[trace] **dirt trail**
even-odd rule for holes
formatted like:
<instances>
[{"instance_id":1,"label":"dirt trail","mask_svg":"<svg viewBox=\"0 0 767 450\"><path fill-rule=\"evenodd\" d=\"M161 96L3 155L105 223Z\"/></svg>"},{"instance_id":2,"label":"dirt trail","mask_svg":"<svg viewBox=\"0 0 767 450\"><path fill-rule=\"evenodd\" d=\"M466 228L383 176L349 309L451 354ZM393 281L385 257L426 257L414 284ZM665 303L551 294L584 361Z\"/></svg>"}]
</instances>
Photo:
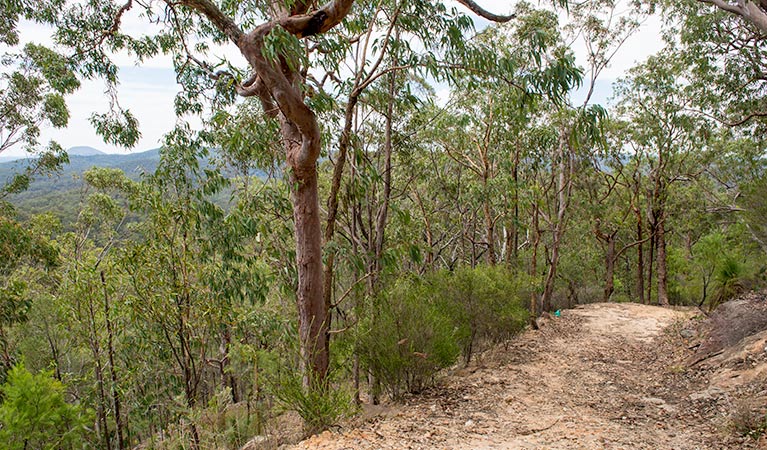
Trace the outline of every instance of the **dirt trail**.
<instances>
[{"instance_id":1,"label":"dirt trail","mask_svg":"<svg viewBox=\"0 0 767 450\"><path fill-rule=\"evenodd\" d=\"M707 401L706 388L684 377L681 362L688 355L675 327L691 316L691 312L634 304L593 304L566 311L537 331L528 331L512 342L488 352L473 366L451 373L437 387L408 399L401 405L371 408L354 424L310 438L294 447L298 449L667 449L711 449L744 448L753 445L743 441L733 442L722 433L727 410Z\"/></svg>"}]
</instances>

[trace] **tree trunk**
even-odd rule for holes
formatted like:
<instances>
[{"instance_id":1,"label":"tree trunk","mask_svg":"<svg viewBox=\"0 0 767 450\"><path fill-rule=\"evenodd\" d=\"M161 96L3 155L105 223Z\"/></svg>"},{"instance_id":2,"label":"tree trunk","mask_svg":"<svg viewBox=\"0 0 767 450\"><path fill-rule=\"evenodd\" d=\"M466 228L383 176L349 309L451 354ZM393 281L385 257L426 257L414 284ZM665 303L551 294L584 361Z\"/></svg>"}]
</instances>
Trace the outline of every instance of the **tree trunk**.
<instances>
[{"instance_id":1,"label":"tree trunk","mask_svg":"<svg viewBox=\"0 0 767 450\"><path fill-rule=\"evenodd\" d=\"M358 99L357 90L353 90L347 103L344 119L344 125L339 142L339 147L331 184L331 190L327 202L328 210L324 235L324 243L328 244L334 238L336 218L338 211L338 194L340 190L342 177L351 140L354 114ZM331 312L334 276L335 250L330 250L327 254L324 268L323 289L324 302L327 315L326 319L329 327L332 320ZM325 341L325 352L329 355L330 338Z\"/></svg>"},{"instance_id":2,"label":"tree trunk","mask_svg":"<svg viewBox=\"0 0 767 450\"><path fill-rule=\"evenodd\" d=\"M414 194L416 201L423 216L424 226L424 231L426 242L428 248L425 259L425 264L427 268L432 269L435 257L434 246L434 240L432 228L428 215L428 213L425 207L422 199L418 191L415 189Z\"/></svg>"},{"instance_id":3,"label":"tree trunk","mask_svg":"<svg viewBox=\"0 0 767 450\"><path fill-rule=\"evenodd\" d=\"M555 283L558 264L560 241L560 233L556 226L554 233L555 234L552 246L552 254L544 286L544 290L541 299L541 306L542 312L551 310L551 300L553 296L554 287Z\"/></svg>"},{"instance_id":4,"label":"tree trunk","mask_svg":"<svg viewBox=\"0 0 767 450\"><path fill-rule=\"evenodd\" d=\"M494 244L495 240L494 223L489 199L485 199L483 206L483 213L485 221L487 248L486 259L487 265L494 266L496 262L496 258Z\"/></svg>"},{"instance_id":5,"label":"tree trunk","mask_svg":"<svg viewBox=\"0 0 767 450\"><path fill-rule=\"evenodd\" d=\"M298 273L297 302L299 321L299 334L301 365L305 387L315 388L325 381L329 364L327 310L323 293L323 271L321 247L322 238L319 213L318 178L314 160L310 168L302 167L291 167L290 183L293 188L291 195L294 213L297 269Z\"/></svg>"},{"instance_id":6,"label":"tree trunk","mask_svg":"<svg viewBox=\"0 0 767 450\"><path fill-rule=\"evenodd\" d=\"M533 210L532 227L533 234L532 253L530 267L530 275L533 281L537 284L536 280L538 276L537 271L537 267L538 249L540 241L539 218L538 208L537 205L533 205L534 211ZM535 329L536 326L536 320L539 314L538 301L538 296L536 291L532 289L530 301L530 315L531 323Z\"/></svg>"},{"instance_id":7,"label":"tree trunk","mask_svg":"<svg viewBox=\"0 0 767 450\"><path fill-rule=\"evenodd\" d=\"M656 229L655 225L651 223L650 228L651 237L649 242L650 244L649 249L647 270L648 274L647 279L647 287L646 304L652 304L652 295L653 273L653 266L655 262L654 257L654 251L657 244L657 238Z\"/></svg>"},{"instance_id":8,"label":"tree trunk","mask_svg":"<svg viewBox=\"0 0 767 450\"><path fill-rule=\"evenodd\" d=\"M645 296L644 295L645 290L644 279L644 263L643 248L644 244L640 243L637 247L637 279L636 283L637 289L637 296L640 301L644 303ZM637 208L637 241L642 243L643 237L643 230L641 213Z\"/></svg>"},{"instance_id":9,"label":"tree trunk","mask_svg":"<svg viewBox=\"0 0 767 450\"><path fill-rule=\"evenodd\" d=\"M519 241L519 226L520 222L519 217L519 184L518 176L519 156L520 152L519 148L519 144L517 141L517 150L515 153L512 175L514 184L513 189L513 208L514 212L513 233L513 243L512 248L514 261L518 261Z\"/></svg>"},{"instance_id":10,"label":"tree trunk","mask_svg":"<svg viewBox=\"0 0 767 450\"><path fill-rule=\"evenodd\" d=\"M376 273L380 272L381 268L381 261L385 236L385 230L388 217L388 212L391 194L391 171L392 167L391 162L393 145L392 138L393 111L396 92L396 79L394 73L389 73L389 93L385 121L384 152L384 171L383 178L384 186L382 204L377 213L375 234L376 234L375 246L376 268Z\"/></svg>"},{"instance_id":11,"label":"tree trunk","mask_svg":"<svg viewBox=\"0 0 767 450\"><path fill-rule=\"evenodd\" d=\"M221 335L220 352L220 373L222 386L230 388L230 394L233 405L240 401L236 379L229 369L230 365L231 335L231 327L227 324L225 324Z\"/></svg>"},{"instance_id":12,"label":"tree trunk","mask_svg":"<svg viewBox=\"0 0 767 450\"><path fill-rule=\"evenodd\" d=\"M98 338L93 298L89 296L88 300L89 322L90 333L89 334L90 345L94 362L94 371L96 378L98 388L99 402L97 409L97 414L102 428L102 433L104 445L107 450L111 450L112 446L108 428L107 415L108 404L101 360L101 352Z\"/></svg>"},{"instance_id":13,"label":"tree trunk","mask_svg":"<svg viewBox=\"0 0 767 450\"><path fill-rule=\"evenodd\" d=\"M121 406L121 399L118 386L118 379L114 359L114 333L111 320L111 311L106 281L104 272L100 271L100 276L102 284L104 296L104 306L105 322L107 334L108 366L111 375L112 391L112 396L116 426L117 440L117 446L119 450L126 448L126 443L124 433L124 424L122 419Z\"/></svg>"},{"instance_id":14,"label":"tree trunk","mask_svg":"<svg viewBox=\"0 0 767 450\"><path fill-rule=\"evenodd\" d=\"M614 290L614 271L616 259L615 251L616 241L615 233L611 233L608 237L606 254L605 259L606 268L604 293L603 302L609 302L609 301Z\"/></svg>"},{"instance_id":15,"label":"tree trunk","mask_svg":"<svg viewBox=\"0 0 767 450\"><path fill-rule=\"evenodd\" d=\"M490 139L493 121L492 104L492 96L490 102L491 106L490 115L487 121L483 144L480 150L480 156L482 164L481 178L483 189L483 213L485 225L485 238L487 247L486 260L488 265L493 266L496 264L495 243L495 222L492 209L491 200L491 195L489 191L489 180L494 176L492 164L489 155Z\"/></svg>"},{"instance_id":16,"label":"tree trunk","mask_svg":"<svg viewBox=\"0 0 767 450\"><path fill-rule=\"evenodd\" d=\"M556 222L554 226L552 242L552 254L547 275L543 294L541 300L543 312L551 309L551 303L556 279L561 241L565 230L566 214L569 203L572 187L573 169L573 165L572 157L568 151L566 143L570 131L562 131L559 139L558 148L558 156L559 160L556 187L557 185L557 213Z\"/></svg>"},{"instance_id":17,"label":"tree trunk","mask_svg":"<svg viewBox=\"0 0 767 450\"><path fill-rule=\"evenodd\" d=\"M665 228L665 211L661 209L660 215L657 227L657 261L658 283L658 304L662 306L669 306L669 300L667 290L667 258L666 251Z\"/></svg>"}]
</instances>

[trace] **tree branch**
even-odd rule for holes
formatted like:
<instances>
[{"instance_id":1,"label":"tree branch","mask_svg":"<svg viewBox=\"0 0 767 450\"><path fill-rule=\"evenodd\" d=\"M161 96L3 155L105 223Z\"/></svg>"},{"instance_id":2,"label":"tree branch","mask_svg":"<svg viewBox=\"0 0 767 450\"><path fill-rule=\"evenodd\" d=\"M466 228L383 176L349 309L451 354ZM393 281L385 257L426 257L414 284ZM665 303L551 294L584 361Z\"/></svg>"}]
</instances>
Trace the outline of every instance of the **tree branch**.
<instances>
[{"instance_id":1,"label":"tree branch","mask_svg":"<svg viewBox=\"0 0 767 450\"><path fill-rule=\"evenodd\" d=\"M349 12L355 0L335 0L325 5L321 8L309 14L294 15L278 20L279 25L283 27L285 30L299 38L310 36L323 33L338 25Z\"/></svg>"},{"instance_id":2,"label":"tree branch","mask_svg":"<svg viewBox=\"0 0 767 450\"><path fill-rule=\"evenodd\" d=\"M754 25L763 33L767 33L767 11L759 4L751 0L736 0L735 4L725 0L698 0L700 2L713 5L722 10L739 16Z\"/></svg>"},{"instance_id":3,"label":"tree branch","mask_svg":"<svg viewBox=\"0 0 767 450\"><path fill-rule=\"evenodd\" d=\"M506 15L499 15L489 12L481 7L476 3L472 0L456 0L460 3L465 6L473 12L478 15L484 18L493 22L497 22L504 23L516 18L516 14Z\"/></svg>"},{"instance_id":4,"label":"tree branch","mask_svg":"<svg viewBox=\"0 0 767 450\"><path fill-rule=\"evenodd\" d=\"M214 3L210 0L182 0L178 3L193 9L194 9L205 16L222 32L235 44L239 44L240 39L245 35L237 24L228 16ZM164 0L171 7L175 3L170 0Z\"/></svg>"}]
</instances>

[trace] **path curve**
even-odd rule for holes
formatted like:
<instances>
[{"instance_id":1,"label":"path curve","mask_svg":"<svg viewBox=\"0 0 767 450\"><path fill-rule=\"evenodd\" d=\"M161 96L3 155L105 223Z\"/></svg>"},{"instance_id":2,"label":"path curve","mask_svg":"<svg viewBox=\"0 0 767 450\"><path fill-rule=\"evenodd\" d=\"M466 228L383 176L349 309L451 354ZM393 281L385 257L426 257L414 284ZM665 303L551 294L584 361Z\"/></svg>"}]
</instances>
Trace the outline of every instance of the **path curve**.
<instances>
[{"instance_id":1,"label":"path curve","mask_svg":"<svg viewBox=\"0 0 767 450\"><path fill-rule=\"evenodd\" d=\"M715 426L694 416L684 395L669 386L680 371L679 356L673 354L675 333L666 330L692 315L689 310L676 310L637 304L599 303L568 310L538 331L527 331L512 342L487 353L473 367L456 371L436 387L399 405L368 410L365 419L350 427L312 437L293 448L300 449L553 449L674 449L683 450L723 448Z\"/></svg>"}]
</instances>

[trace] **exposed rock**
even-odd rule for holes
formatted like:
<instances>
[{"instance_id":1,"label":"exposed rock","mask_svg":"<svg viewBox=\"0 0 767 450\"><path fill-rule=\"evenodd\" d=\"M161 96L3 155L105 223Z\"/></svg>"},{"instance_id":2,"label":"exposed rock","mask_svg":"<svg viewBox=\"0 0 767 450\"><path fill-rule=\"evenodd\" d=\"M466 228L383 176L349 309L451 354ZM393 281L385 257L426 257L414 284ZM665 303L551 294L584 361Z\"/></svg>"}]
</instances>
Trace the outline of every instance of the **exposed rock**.
<instances>
[{"instance_id":1,"label":"exposed rock","mask_svg":"<svg viewBox=\"0 0 767 450\"><path fill-rule=\"evenodd\" d=\"M693 364L706 359L738 343L745 338L767 329L767 296L763 293L751 293L745 294L740 298L725 303L719 306L706 321L699 325L699 329L703 339L695 354L688 360L688 364Z\"/></svg>"},{"instance_id":2,"label":"exposed rock","mask_svg":"<svg viewBox=\"0 0 767 450\"><path fill-rule=\"evenodd\" d=\"M690 339L696 336L697 334L695 330L689 329L682 329L679 333L681 337L685 338L686 339Z\"/></svg>"},{"instance_id":3,"label":"exposed rock","mask_svg":"<svg viewBox=\"0 0 767 450\"><path fill-rule=\"evenodd\" d=\"M712 386L705 390L693 393L689 395L689 398L694 401L703 400L708 400L717 398L721 396L725 395L726 392L722 389L716 386Z\"/></svg>"},{"instance_id":4,"label":"exposed rock","mask_svg":"<svg viewBox=\"0 0 767 450\"><path fill-rule=\"evenodd\" d=\"M270 436L262 435L258 435L249 440L240 450L263 450L275 448L276 444Z\"/></svg>"}]
</instances>

